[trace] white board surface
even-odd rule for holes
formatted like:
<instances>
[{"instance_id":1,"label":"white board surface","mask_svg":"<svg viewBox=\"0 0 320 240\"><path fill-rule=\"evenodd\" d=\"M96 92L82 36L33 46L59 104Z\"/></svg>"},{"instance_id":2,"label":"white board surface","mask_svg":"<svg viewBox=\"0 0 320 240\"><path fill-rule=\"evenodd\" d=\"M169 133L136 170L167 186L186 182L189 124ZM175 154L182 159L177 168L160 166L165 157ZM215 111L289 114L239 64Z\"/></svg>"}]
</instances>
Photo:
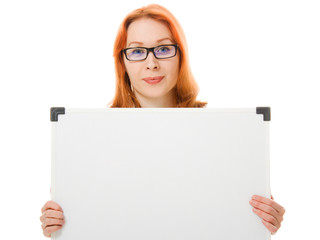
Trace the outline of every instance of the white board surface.
<instances>
[{"instance_id":1,"label":"white board surface","mask_svg":"<svg viewBox=\"0 0 320 240\"><path fill-rule=\"evenodd\" d=\"M256 109L166 108L67 109L64 114L58 115L58 121L52 123L52 200L60 204L64 210L65 224L63 228L52 235L52 239L63 240L69 239L152 240L183 240L226 239L265 240L270 238L270 234L257 215L253 213L249 201L253 194L270 197L269 160L269 122L263 120L263 114L256 114Z\"/></svg>"}]
</instances>

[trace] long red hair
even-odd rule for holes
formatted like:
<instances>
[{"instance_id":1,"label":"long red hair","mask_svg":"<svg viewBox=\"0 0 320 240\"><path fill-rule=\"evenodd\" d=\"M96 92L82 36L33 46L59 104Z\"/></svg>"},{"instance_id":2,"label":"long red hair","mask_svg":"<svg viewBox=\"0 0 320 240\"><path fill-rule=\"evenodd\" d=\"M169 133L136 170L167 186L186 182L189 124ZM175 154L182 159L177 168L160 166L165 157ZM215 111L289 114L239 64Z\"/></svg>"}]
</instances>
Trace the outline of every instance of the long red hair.
<instances>
[{"instance_id":1,"label":"long red hair","mask_svg":"<svg viewBox=\"0 0 320 240\"><path fill-rule=\"evenodd\" d=\"M110 103L112 108L140 108L141 106L131 89L131 85L129 77L125 70L125 68L122 51L125 47L127 39L127 29L132 22L143 17L154 19L166 24L171 32L174 40L178 45L180 53L179 72L176 86L173 89L176 98L175 107L203 107L207 105L207 102L196 101L199 90L199 88L192 74L189 63L186 39L182 28L174 15L165 8L156 4L152 4L133 11L127 15L120 25L115 41L113 53L115 63L116 81L116 89L114 98Z\"/></svg>"}]
</instances>

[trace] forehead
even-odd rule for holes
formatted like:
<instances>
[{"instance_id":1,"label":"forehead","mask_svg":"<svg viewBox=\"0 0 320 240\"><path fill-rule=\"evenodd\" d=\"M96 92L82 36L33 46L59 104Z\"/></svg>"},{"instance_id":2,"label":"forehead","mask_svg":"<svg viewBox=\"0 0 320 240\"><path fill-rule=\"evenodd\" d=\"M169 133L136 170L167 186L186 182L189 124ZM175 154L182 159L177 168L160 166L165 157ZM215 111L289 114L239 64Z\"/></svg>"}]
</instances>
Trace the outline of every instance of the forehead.
<instances>
[{"instance_id":1,"label":"forehead","mask_svg":"<svg viewBox=\"0 0 320 240\"><path fill-rule=\"evenodd\" d=\"M156 44L159 39L162 39L167 38L172 39L172 35L169 29L166 24L156 20L154 20L150 18L141 18L131 23L128 28L127 33L127 47L130 43L135 42L140 42L144 45L146 46ZM166 40L164 41L169 41L170 43L170 40Z\"/></svg>"}]
</instances>

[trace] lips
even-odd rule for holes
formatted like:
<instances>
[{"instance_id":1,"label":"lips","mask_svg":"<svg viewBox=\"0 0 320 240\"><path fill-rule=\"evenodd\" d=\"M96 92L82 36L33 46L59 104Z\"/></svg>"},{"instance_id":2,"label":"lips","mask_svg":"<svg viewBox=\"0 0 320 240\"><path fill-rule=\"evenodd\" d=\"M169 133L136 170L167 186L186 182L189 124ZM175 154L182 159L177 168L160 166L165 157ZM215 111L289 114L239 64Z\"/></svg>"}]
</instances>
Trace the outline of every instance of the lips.
<instances>
[{"instance_id":1,"label":"lips","mask_svg":"<svg viewBox=\"0 0 320 240\"><path fill-rule=\"evenodd\" d=\"M155 77L151 77L143 78L142 80L146 81L148 84L155 84L160 82L164 77L165 76L159 76Z\"/></svg>"}]
</instances>

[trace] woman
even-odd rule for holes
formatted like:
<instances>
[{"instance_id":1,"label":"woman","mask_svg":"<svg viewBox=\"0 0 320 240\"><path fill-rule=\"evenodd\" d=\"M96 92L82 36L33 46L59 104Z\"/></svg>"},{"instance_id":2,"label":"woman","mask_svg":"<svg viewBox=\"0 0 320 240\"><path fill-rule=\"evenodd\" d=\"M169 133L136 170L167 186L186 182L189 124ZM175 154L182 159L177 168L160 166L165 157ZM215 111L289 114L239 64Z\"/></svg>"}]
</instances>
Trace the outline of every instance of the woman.
<instances>
[{"instance_id":1,"label":"woman","mask_svg":"<svg viewBox=\"0 0 320 240\"><path fill-rule=\"evenodd\" d=\"M123 107L127 108L152 107L205 107L207 103L196 100L198 92L198 87L192 75L190 70L185 39L183 31L175 17L166 9L158 5L153 4L136 10L131 13L125 18L120 27L115 42L114 49L114 53L116 73L116 92L114 98L109 105L114 108ZM253 207L253 211L261 218L263 223L269 231L273 234L280 228L284 213L284 208L274 201L271 195L271 199L258 196L252 196L250 203ZM62 209L58 204L52 201L48 201L42 209L41 221L44 235L50 237L51 233L61 229L64 223L64 217Z\"/></svg>"}]
</instances>

